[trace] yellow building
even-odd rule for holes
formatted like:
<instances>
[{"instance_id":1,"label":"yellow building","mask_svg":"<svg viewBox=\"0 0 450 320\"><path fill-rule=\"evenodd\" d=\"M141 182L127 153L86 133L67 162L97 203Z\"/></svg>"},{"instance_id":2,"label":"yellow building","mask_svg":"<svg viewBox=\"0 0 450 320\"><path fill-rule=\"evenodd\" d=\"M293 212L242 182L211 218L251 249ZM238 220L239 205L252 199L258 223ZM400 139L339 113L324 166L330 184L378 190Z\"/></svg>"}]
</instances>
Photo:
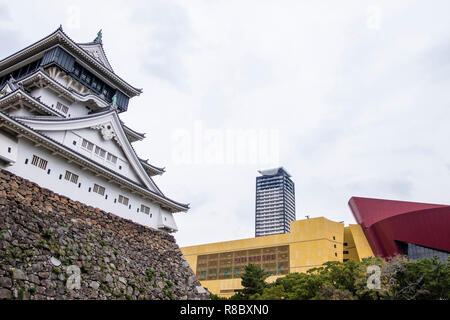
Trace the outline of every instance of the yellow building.
<instances>
[{"instance_id":1,"label":"yellow building","mask_svg":"<svg viewBox=\"0 0 450 320\"><path fill-rule=\"evenodd\" d=\"M266 280L270 282L288 273L303 272L311 268L317 267L328 261L341 261L352 260L359 261L363 258L374 256L360 226L356 224L345 227L343 223L334 222L323 217L292 221L290 228L290 233L266 236L185 247L181 249L186 259L204 287L213 293L222 296L230 296L234 294L236 289L242 289L240 274L246 264L257 264L272 275Z\"/></svg>"}]
</instances>

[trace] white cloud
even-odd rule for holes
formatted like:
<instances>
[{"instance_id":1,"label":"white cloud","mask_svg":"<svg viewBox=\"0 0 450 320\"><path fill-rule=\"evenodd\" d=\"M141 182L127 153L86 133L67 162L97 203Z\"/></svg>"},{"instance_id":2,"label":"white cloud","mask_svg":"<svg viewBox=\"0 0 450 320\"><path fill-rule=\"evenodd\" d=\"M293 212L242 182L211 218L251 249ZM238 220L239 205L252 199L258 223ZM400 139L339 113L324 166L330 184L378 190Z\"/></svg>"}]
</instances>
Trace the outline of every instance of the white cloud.
<instances>
[{"instance_id":1,"label":"white cloud","mask_svg":"<svg viewBox=\"0 0 450 320\"><path fill-rule=\"evenodd\" d=\"M144 88L144 94L132 100L128 112L122 116L128 125L147 134L147 139L136 144L138 153L156 165L165 166L167 173L154 179L167 195L177 200L192 203L188 214L175 214L180 230L175 236L180 246L254 236L255 178L260 167L252 163L235 165L181 164L174 159L172 134L178 130L190 130L197 120L211 130L244 129L278 130L280 134L280 162L291 173L296 184L297 218L322 215L337 221L355 222L346 203L352 195L427 202L448 203L450 152L448 147L449 90L450 43L448 14L450 5L447 1L434 1L433 5L418 1L366 1L328 2L274 1L155 1L145 3L141 1L110 1L107 6L100 2L80 1L65 5L54 1L33 2L19 1L0 4L8 8L9 26L22 36L12 39L1 32L0 37L10 39L11 53L39 39L67 21L67 7L72 4L80 7L80 28L64 28L75 41L91 41L101 27L108 58L116 72L133 85Z\"/></svg>"}]
</instances>

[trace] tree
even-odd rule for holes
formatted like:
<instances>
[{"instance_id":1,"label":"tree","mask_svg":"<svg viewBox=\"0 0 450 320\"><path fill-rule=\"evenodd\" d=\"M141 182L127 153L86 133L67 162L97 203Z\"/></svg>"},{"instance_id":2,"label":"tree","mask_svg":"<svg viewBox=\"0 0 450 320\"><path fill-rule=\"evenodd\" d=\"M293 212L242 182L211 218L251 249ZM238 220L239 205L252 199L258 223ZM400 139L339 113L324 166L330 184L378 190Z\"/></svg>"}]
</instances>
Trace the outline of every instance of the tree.
<instances>
[{"instance_id":1,"label":"tree","mask_svg":"<svg viewBox=\"0 0 450 320\"><path fill-rule=\"evenodd\" d=\"M352 261L340 262L334 261L325 263L320 267L311 269L304 273L293 273L278 278L272 283L265 283L268 274L253 265L247 266L242 277L243 290L230 299L293 300L386 300L399 299L403 300L420 299L450 299L450 257L446 264L437 258L409 261L403 256L397 256L386 260L379 258L366 258L359 262ZM370 289L367 285L368 278L367 267L374 265L380 266L380 289Z\"/></svg>"},{"instance_id":2,"label":"tree","mask_svg":"<svg viewBox=\"0 0 450 320\"><path fill-rule=\"evenodd\" d=\"M262 294L257 294L252 296L251 298L257 300L282 300L286 299L286 293L283 286L281 285L272 285L270 286L269 286L264 289Z\"/></svg>"},{"instance_id":3,"label":"tree","mask_svg":"<svg viewBox=\"0 0 450 320\"><path fill-rule=\"evenodd\" d=\"M441 299L450 300L450 257L447 261L447 263L442 263L436 256L432 259L423 259L412 261L406 261L404 269L396 273L395 278L396 281L393 287L393 299L411 300L416 299L431 299L436 300Z\"/></svg>"},{"instance_id":4,"label":"tree","mask_svg":"<svg viewBox=\"0 0 450 320\"><path fill-rule=\"evenodd\" d=\"M244 272L241 277L242 278L242 282L243 289L238 293L231 298L236 299L240 299L247 300L251 298L251 296L258 295L262 294L267 285L265 281L269 274L256 265L251 264L244 267Z\"/></svg>"},{"instance_id":5,"label":"tree","mask_svg":"<svg viewBox=\"0 0 450 320\"><path fill-rule=\"evenodd\" d=\"M327 285L327 286L320 288L315 296L315 299L320 300L356 300L356 298L350 291L343 289L339 289L335 288L332 286Z\"/></svg>"}]
</instances>

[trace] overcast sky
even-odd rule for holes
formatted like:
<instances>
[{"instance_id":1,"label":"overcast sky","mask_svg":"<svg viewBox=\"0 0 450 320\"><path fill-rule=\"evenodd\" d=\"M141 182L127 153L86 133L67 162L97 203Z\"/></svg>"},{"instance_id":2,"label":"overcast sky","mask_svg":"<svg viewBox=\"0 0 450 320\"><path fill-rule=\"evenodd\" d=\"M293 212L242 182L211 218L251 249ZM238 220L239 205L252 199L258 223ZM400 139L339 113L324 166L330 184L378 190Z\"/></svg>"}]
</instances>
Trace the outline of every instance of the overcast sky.
<instances>
[{"instance_id":1,"label":"overcast sky","mask_svg":"<svg viewBox=\"0 0 450 320\"><path fill-rule=\"evenodd\" d=\"M109 61L117 74L136 87L143 88L144 93L130 101L128 112L121 118L135 130L146 133L147 140L133 144L139 155L153 164L166 168L166 173L154 179L167 196L192 206L188 213L175 213L179 231L175 235L179 246L254 237L255 178L258 170L283 165L291 175L296 187L296 218L323 216L335 221L355 222L347 203L351 196L360 196L446 204L450 203L450 50L450 1L440 1L248 1L131 1L0 1L0 53L1 59L53 32L62 23L65 32L78 43L94 40L99 29L103 29L103 42Z\"/></svg>"}]
</instances>

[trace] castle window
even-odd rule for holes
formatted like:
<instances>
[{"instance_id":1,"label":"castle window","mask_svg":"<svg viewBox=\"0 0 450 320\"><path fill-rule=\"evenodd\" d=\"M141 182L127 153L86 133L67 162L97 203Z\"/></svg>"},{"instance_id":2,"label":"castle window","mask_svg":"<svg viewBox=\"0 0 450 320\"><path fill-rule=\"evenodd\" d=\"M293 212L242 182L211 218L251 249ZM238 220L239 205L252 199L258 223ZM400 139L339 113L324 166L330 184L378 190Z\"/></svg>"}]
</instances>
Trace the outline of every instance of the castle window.
<instances>
[{"instance_id":1,"label":"castle window","mask_svg":"<svg viewBox=\"0 0 450 320\"><path fill-rule=\"evenodd\" d=\"M117 160L118 158L110 153L108 153L107 156L107 161L112 162L110 163L116 164L117 162Z\"/></svg>"},{"instance_id":2,"label":"castle window","mask_svg":"<svg viewBox=\"0 0 450 320\"><path fill-rule=\"evenodd\" d=\"M64 178L64 179L76 184L77 184L79 176L69 171L66 171Z\"/></svg>"},{"instance_id":3,"label":"castle window","mask_svg":"<svg viewBox=\"0 0 450 320\"><path fill-rule=\"evenodd\" d=\"M150 212L150 208L142 204L141 203L141 207L140 211L146 214L149 214Z\"/></svg>"},{"instance_id":4,"label":"castle window","mask_svg":"<svg viewBox=\"0 0 450 320\"><path fill-rule=\"evenodd\" d=\"M48 161L41 158L35 155L34 154L32 160L31 164L40 168L44 170L46 169L48 162Z\"/></svg>"},{"instance_id":5,"label":"castle window","mask_svg":"<svg viewBox=\"0 0 450 320\"><path fill-rule=\"evenodd\" d=\"M73 71L75 76L79 77L80 73L81 73L81 69L76 65L74 67L74 71Z\"/></svg>"},{"instance_id":6,"label":"castle window","mask_svg":"<svg viewBox=\"0 0 450 320\"><path fill-rule=\"evenodd\" d=\"M105 187L95 184L94 183L93 192L94 192L99 194L103 196L105 193Z\"/></svg>"},{"instance_id":7,"label":"castle window","mask_svg":"<svg viewBox=\"0 0 450 320\"><path fill-rule=\"evenodd\" d=\"M92 151L94 146L94 144L90 142L85 139L83 139L82 143L82 147L87 150L90 151Z\"/></svg>"},{"instance_id":8,"label":"castle window","mask_svg":"<svg viewBox=\"0 0 450 320\"><path fill-rule=\"evenodd\" d=\"M95 150L95 154L102 158L105 158L106 152L105 150L97 146L96 146Z\"/></svg>"},{"instance_id":9,"label":"castle window","mask_svg":"<svg viewBox=\"0 0 450 320\"><path fill-rule=\"evenodd\" d=\"M63 112L61 113L67 114L69 109L66 105L63 104L58 101L56 107L57 110Z\"/></svg>"},{"instance_id":10,"label":"castle window","mask_svg":"<svg viewBox=\"0 0 450 320\"><path fill-rule=\"evenodd\" d=\"M348 251L343 251L343 254L348 254L350 252Z\"/></svg>"},{"instance_id":11,"label":"castle window","mask_svg":"<svg viewBox=\"0 0 450 320\"><path fill-rule=\"evenodd\" d=\"M127 206L129 201L129 198L125 197L126 196L119 195L118 202L122 204Z\"/></svg>"}]
</instances>

